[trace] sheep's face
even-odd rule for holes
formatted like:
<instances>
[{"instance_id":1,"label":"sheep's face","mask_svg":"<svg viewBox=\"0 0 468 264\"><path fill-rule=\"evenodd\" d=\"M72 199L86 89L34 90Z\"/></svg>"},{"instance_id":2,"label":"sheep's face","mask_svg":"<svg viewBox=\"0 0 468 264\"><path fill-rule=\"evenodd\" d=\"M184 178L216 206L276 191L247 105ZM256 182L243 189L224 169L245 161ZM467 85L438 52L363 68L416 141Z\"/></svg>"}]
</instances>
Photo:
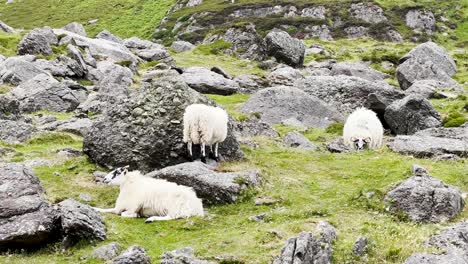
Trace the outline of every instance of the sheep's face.
<instances>
[{"instance_id":1,"label":"sheep's face","mask_svg":"<svg viewBox=\"0 0 468 264\"><path fill-rule=\"evenodd\" d=\"M367 138L361 137L351 139L353 140L355 149L359 150L358 151L363 150L367 147L371 140L369 139L371 138L365 137Z\"/></svg>"},{"instance_id":2,"label":"sheep's face","mask_svg":"<svg viewBox=\"0 0 468 264\"><path fill-rule=\"evenodd\" d=\"M124 177L128 172L129 165L124 167L122 167L115 169L105 176L104 181L104 183L111 185L120 185L122 182Z\"/></svg>"}]
</instances>

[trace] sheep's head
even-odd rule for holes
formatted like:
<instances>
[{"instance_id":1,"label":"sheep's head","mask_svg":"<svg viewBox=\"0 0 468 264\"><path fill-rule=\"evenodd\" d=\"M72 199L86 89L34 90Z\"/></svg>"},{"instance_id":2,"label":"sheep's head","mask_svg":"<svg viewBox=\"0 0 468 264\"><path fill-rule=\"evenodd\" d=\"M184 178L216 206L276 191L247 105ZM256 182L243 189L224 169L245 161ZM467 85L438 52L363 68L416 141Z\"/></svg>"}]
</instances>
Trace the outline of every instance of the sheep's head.
<instances>
[{"instance_id":1,"label":"sheep's head","mask_svg":"<svg viewBox=\"0 0 468 264\"><path fill-rule=\"evenodd\" d=\"M129 165L124 167L120 167L115 169L106 175L104 179L104 183L111 185L120 185L122 182L124 177L128 172Z\"/></svg>"},{"instance_id":2,"label":"sheep's head","mask_svg":"<svg viewBox=\"0 0 468 264\"><path fill-rule=\"evenodd\" d=\"M355 149L359 150L358 151L362 150L371 142L371 138L367 137L353 137L352 140L354 144Z\"/></svg>"}]
</instances>

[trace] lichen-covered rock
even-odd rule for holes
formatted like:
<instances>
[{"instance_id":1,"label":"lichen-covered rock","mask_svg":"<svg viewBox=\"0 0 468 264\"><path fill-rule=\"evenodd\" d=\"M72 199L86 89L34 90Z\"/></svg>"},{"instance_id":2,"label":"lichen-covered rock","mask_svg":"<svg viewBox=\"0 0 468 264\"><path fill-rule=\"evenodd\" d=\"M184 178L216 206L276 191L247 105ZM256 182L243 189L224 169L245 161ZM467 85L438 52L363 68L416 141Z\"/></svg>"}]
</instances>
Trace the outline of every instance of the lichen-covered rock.
<instances>
[{"instance_id":1,"label":"lichen-covered rock","mask_svg":"<svg viewBox=\"0 0 468 264\"><path fill-rule=\"evenodd\" d=\"M214 264L217 262L213 262L199 259L195 257L195 252L193 248L187 247L183 247L185 248L179 248L175 250L168 252L164 252L162 256L161 257L161 264L188 264L186 263L195 264Z\"/></svg>"},{"instance_id":2,"label":"lichen-covered rock","mask_svg":"<svg viewBox=\"0 0 468 264\"><path fill-rule=\"evenodd\" d=\"M432 12L425 10L420 10L414 9L416 10L410 10L406 15L406 25L414 30L419 33L424 33L422 32L432 35L435 31L436 27L436 23L435 18Z\"/></svg>"},{"instance_id":3,"label":"lichen-covered rock","mask_svg":"<svg viewBox=\"0 0 468 264\"><path fill-rule=\"evenodd\" d=\"M250 24L242 28L229 28L221 39L232 44L232 47L228 49L235 53L240 55L240 57L245 58L252 60L261 60L265 58L265 43L257 33L254 25Z\"/></svg>"},{"instance_id":4,"label":"lichen-covered rock","mask_svg":"<svg viewBox=\"0 0 468 264\"><path fill-rule=\"evenodd\" d=\"M425 169L418 165L413 165L413 176L401 183L387 194L385 199L389 204L390 211L394 213L404 213L410 220L420 223L426 223L430 222L435 223L447 221L457 216L464 209L464 200L461 191L457 188L447 184L429 175Z\"/></svg>"},{"instance_id":5,"label":"lichen-covered rock","mask_svg":"<svg viewBox=\"0 0 468 264\"><path fill-rule=\"evenodd\" d=\"M107 30L104 30L97 34L95 38L100 39L102 39L114 42L119 44L123 44L123 40L117 36L116 36Z\"/></svg>"},{"instance_id":6,"label":"lichen-covered rock","mask_svg":"<svg viewBox=\"0 0 468 264\"><path fill-rule=\"evenodd\" d=\"M446 154L454 155L457 157L468 157L468 126L463 127L451 128L432 128L419 131L410 136L399 136L395 137L394 141L389 144L390 149L396 152L403 154L412 155L419 158L436 157Z\"/></svg>"},{"instance_id":7,"label":"lichen-covered rock","mask_svg":"<svg viewBox=\"0 0 468 264\"><path fill-rule=\"evenodd\" d=\"M293 85L298 79L302 79L303 77L302 73L298 70L288 66L282 65L280 65L269 74L267 78L268 81L271 86L280 85Z\"/></svg>"},{"instance_id":8,"label":"lichen-covered rock","mask_svg":"<svg viewBox=\"0 0 468 264\"><path fill-rule=\"evenodd\" d=\"M305 53L306 48L304 44L301 40L293 38L287 33L283 31L270 31L265 38L266 47L268 55L275 57L278 61L283 62L293 67L299 67L303 65Z\"/></svg>"},{"instance_id":9,"label":"lichen-covered rock","mask_svg":"<svg viewBox=\"0 0 468 264\"><path fill-rule=\"evenodd\" d=\"M387 21L387 19L384 14L383 10L379 6L371 4L363 3L357 3L355 4L351 4L351 6L349 10L351 17L362 20L366 22L375 24Z\"/></svg>"},{"instance_id":10,"label":"lichen-covered rock","mask_svg":"<svg viewBox=\"0 0 468 264\"><path fill-rule=\"evenodd\" d=\"M95 249L91 255L92 259L93 258L104 260L110 260L118 256L119 253L121 249L121 247L118 243L114 242L111 243L106 245L104 245L99 247Z\"/></svg>"},{"instance_id":11,"label":"lichen-covered rock","mask_svg":"<svg viewBox=\"0 0 468 264\"><path fill-rule=\"evenodd\" d=\"M55 131L65 132L74 134L79 136L83 136L87 134L92 125L92 120L88 118L82 118L72 117L72 118L64 120L59 120L41 125L37 127L42 130Z\"/></svg>"},{"instance_id":12,"label":"lichen-covered rock","mask_svg":"<svg viewBox=\"0 0 468 264\"><path fill-rule=\"evenodd\" d=\"M100 214L88 205L82 204L72 199L68 199L59 203L58 205L61 217L61 224L62 234L64 237L64 245L67 247L72 245L77 242L82 241L93 242L106 240L106 228Z\"/></svg>"},{"instance_id":13,"label":"lichen-covered rock","mask_svg":"<svg viewBox=\"0 0 468 264\"><path fill-rule=\"evenodd\" d=\"M53 33L51 28L47 27L42 28L38 28L34 29L26 35L23 38L18 45L18 55L24 55L28 54L35 55L41 54L44 55L50 55L53 53L51 45L56 45L58 41L56 37Z\"/></svg>"},{"instance_id":14,"label":"lichen-covered rock","mask_svg":"<svg viewBox=\"0 0 468 264\"><path fill-rule=\"evenodd\" d=\"M189 42L183 41L175 41L171 44L171 48L176 52L179 53L187 51L189 51L195 48L195 46Z\"/></svg>"},{"instance_id":15,"label":"lichen-covered rock","mask_svg":"<svg viewBox=\"0 0 468 264\"><path fill-rule=\"evenodd\" d=\"M438 112L433 107L429 101L418 95L410 95L402 99L395 101L386 108L385 113L385 120L393 132L398 135L408 135L413 134L418 131L433 127L437 127L441 125L441 118Z\"/></svg>"},{"instance_id":16,"label":"lichen-covered rock","mask_svg":"<svg viewBox=\"0 0 468 264\"><path fill-rule=\"evenodd\" d=\"M369 29L365 27L361 26L351 26L353 27L348 27L343 30L346 32L348 38L360 38L367 37L369 36L368 31L369 33Z\"/></svg>"},{"instance_id":17,"label":"lichen-covered rock","mask_svg":"<svg viewBox=\"0 0 468 264\"><path fill-rule=\"evenodd\" d=\"M4 120L0 119L0 140L4 141L11 144L15 144L23 142L27 140L32 137L32 136L37 130L32 124L24 122L23 120Z\"/></svg>"},{"instance_id":18,"label":"lichen-covered rock","mask_svg":"<svg viewBox=\"0 0 468 264\"><path fill-rule=\"evenodd\" d=\"M0 82L4 83L8 83L16 86L26 81L31 79L40 74L48 74L47 72L35 66L36 65L32 62L33 58L26 56L19 56L17 57L10 57L0 63Z\"/></svg>"},{"instance_id":19,"label":"lichen-covered rock","mask_svg":"<svg viewBox=\"0 0 468 264\"><path fill-rule=\"evenodd\" d=\"M241 111L245 113L260 113L260 120L270 125L279 124L288 119L294 118L303 124L303 126L318 128L324 128L336 121L343 121L343 117L338 111L321 100L295 87L281 86L263 89L252 95L248 101L241 107Z\"/></svg>"},{"instance_id":20,"label":"lichen-covered rock","mask_svg":"<svg viewBox=\"0 0 468 264\"><path fill-rule=\"evenodd\" d=\"M187 161L188 157L186 147L182 140L182 119L186 106L195 103L215 104L211 100L189 88L177 73L169 72L161 77L155 78L150 83L146 83L144 89L131 98L124 99L107 108L103 115L96 119L89 132L85 137L83 149L94 161L102 165L112 167L129 165L134 169L139 169L146 172ZM219 153L225 160L239 159L243 155L233 133L233 125L229 122L227 139L220 145Z\"/></svg>"},{"instance_id":21,"label":"lichen-covered rock","mask_svg":"<svg viewBox=\"0 0 468 264\"><path fill-rule=\"evenodd\" d=\"M139 246L135 245L130 247L120 254L117 258L113 259L111 263L114 264L148 264L152 263L150 258L146 253L145 249Z\"/></svg>"},{"instance_id":22,"label":"lichen-covered rock","mask_svg":"<svg viewBox=\"0 0 468 264\"><path fill-rule=\"evenodd\" d=\"M432 236L426 241L426 245L435 247L446 252L451 251L460 252L468 257L468 240L466 239L468 236L468 223L467 219L462 221L454 224L444 229L437 234Z\"/></svg>"},{"instance_id":23,"label":"lichen-covered rock","mask_svg":"<svg viewBox=\"0 0 468 264\"><path fill-rule=\"evenodd\" d=\"M27 249L42 246L48 242L54 241L58 236L58 230L59 214L44 198L44 190L41 185L38 178L33 174L31 168L19 163L0 163L0 202L0 250L13 249Z\"/></svg>"},{"instance_id":24,"label":"lichen-covered rock","mask_svg":"<svg viewBox=\"0 0 468 264\"><path fill-rule=\"evenodd\" d=\"M212 170L206 165L200 162L188 162L151 172L145 176L163 179L182 185L192 187L197 194L197 196L203 200L205 204L216 204L231 203L235 202L243 190L247 189L249 187L254 187L260 185L260 177L258 171L237 172L217 172Z\"/></svg>"},{"instance_id":25,"label":"lichen-covered rock","mask_svg":"<svg viewBox=\"0 0 468 264\"><path fill-rule=\"evenodd\" d=\"M342 75L353 76L361 78L372 82L383 81L386 76L386 74L375 70L363 64L343 62L339 62L332 65L331 74L333 76Z\"/></svg>"}]
</instances>

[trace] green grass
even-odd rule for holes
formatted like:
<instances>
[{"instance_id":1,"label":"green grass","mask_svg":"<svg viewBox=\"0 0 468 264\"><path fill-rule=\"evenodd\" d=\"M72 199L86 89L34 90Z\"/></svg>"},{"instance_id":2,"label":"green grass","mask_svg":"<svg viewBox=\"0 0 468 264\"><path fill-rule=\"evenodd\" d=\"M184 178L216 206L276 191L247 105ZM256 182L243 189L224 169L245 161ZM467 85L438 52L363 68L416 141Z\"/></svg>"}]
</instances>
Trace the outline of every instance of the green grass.
<instances>
[{"instance_id":1,"label":"green grass","mask_svg":"<svg viewBox=\"0 0 468 264\"><path fill-rule=\"evenodd\" d=\"M249 116L238 111L237 110L238 107L244 103L249 99L250 95L246 94L235 94L230 96L226 96L210 94L206 96L208 97L224 107L225 109L228 113L230 115L234 118L239 121L242 121L249 118Z\"/></svg>"},{"instance_id":2,"label":"green grass","mask_svg":"<svg viewBox=\"0 0 468 264\"><path fill-rule=\"evenodd\" d=\"M0 94L5 94L9 92L10 92L13 87L7 84L0 84Z\"/></svg>"},{"instance_id":3,"label":"green grass","mask_svg":"<svg viewBox=\"0 0 468 264\"><path fill-rule=\"evenodd\" d=\"M16 54L17 46L21 39L21 36L18 34L14 34L0 33L0 54L6 56L12 56ZM4 6L2 5L0 5L0 6Z\"/></svg>"},{"instance_id":4,"label":"green grass","mask_svg":"<svg viewBox=\"0 0 468 264\"><path fill-rule=\"evenodd\" d=\"M443 124L446 127L456 127L461 125L468 121L468 97L465 95L460 95L456 98L438 99L432 99L431 102L437 111L442 114Z\"/></svg>"},{"instance_id":5,"label":"green grass","mask_svg":"<svg viewBox=\"0 0 468 264\"><path fill-rule=\"evenodd\" d=\"M113 0L107 1L85 0L81 1L67 0L46 0L42 1L28 0L24 0L8 5L0 5L0 18L12 27L30 29L41 26L61 27L71 22L75 21L86 25L89 20L96 19L100 19L95 25L87 25L86 28L88 35L93 36L104 29L106 29L119 36L125 38L133 36L138 36L144 38L149 38L167 10L174 4L175 0L156 0L152 1L136 0Z\"/></svg>"},{"instance_id":6,"label":"green grass","mask_svg":"<svg viewBox=\"0 0 468 264\"><path fill-rule=\"evenodd\" d=\"M41 110L41 111L34 112L28 115L31 116L53 116L57 118L57 120L65 120L70 118L75 114L72 112L53 112L45 110Z\"/></svg>"}]
</instances>

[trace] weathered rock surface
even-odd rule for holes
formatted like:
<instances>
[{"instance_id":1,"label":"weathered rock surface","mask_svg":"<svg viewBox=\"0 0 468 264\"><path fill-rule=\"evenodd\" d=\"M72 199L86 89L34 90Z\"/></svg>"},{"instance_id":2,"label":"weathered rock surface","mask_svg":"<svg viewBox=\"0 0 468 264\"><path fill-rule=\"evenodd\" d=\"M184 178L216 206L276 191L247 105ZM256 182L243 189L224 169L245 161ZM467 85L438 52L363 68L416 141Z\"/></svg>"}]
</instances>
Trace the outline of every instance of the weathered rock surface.
<instances>
[{"instance_id":1,"label":"weathered rock surface","mask_svg":"<svg viewBox=\"0 0 468 264\"><path fill-rule=\"evenodd\" d=\"M9 94L0 94L0 119L11 119L11 118L15 119L18 114L20 113L19 107L19 103L14 97Z\"/></svg>"},{"instance_id":2,"label":"weathered rock surface","mask_svg":"<svg viewBox=\"0 0 468 264\"><path fill-rule=\"evenodd\" d=\"M193 264L214 264L217 262L212 262L204 260L199 259L195 257L195 252L193 248L187 247L183 247L185 248L179 248L175 250L168 252L164 252L162 256L161 257L161 264L184 264L188 263Z\"/></svg>"},{"instance_id":3,"label":"weathered rock surface","mask_svg":"<svg viewBox=\"0 0 468 264\"><path fill-rule=\"evenodd\" d=\"M201 93L217 94L224 95L229 95L237 92L240 88L238 84L235 81L228 79L221 75L211 71L209 69L202 67L191 67L186 69L181 76L184 81L193 89Z\"/></svg>"},{"instance_id":4,"label":"weathered rock surface","mask_svg":"<svg viewBox=\"0 0 468 264\"><path fill-rule=\"evenodd\" d=\"M234 78L233 81L237 82L240 87L240 92L245 93L252 93L258 90L267 86L268 82L267 80L256 75L253 75L247 74L245 75L239 75Z\"/></svg>"},{"instance_id":5,"label":"weathered rock surface","mask_svg":"<svg viewBox=\"0 0 468 264\"><path fill-rule=\"evenodd\" d=\"M369 33L369 29L365 27L361 26L351 26L353 27L348 27L344 29L345 33L346 33L348 38L360 38L367 37L369 36L368 31Z\"/></svg>"},{"instance_id":6,"label":"weathered rock surface","mask_svg":"<svg viewBox=\"0 0 468 264\"><path fill-rule=\"evenodd\" d=\"M85 136L83 150L96 162L105 166L113 167L131 165L132 169L139 169L146 172L187 161L187 152L186 147L182 140L182 118L186 107L193 103L202 103L214 105L212 101L188 87L178 74L168 72L165 76L153 79L150 83L146 83L145 89L141 89L140 93L131 98L121 101L106 109L103 115L96 119L89 133ZM229 160L242 158L242 153L233 133L233 125L229 122L227 139L220 146L219 152L222 158Z\"/></svg>"},{"instance_id":7,"label":"weathered rock surface","mask_svg":"<svg viewBox=\"0 0 468 264\"><path fill-rule=\"evenodd\" d=\"M110 260L118 256L119 253L121 249L121 247L118 243L114 242L111 243L106 245L104 245L99 247L95 249L91 255L92 259L93 258L104 260Z\"/></svg>"},{"instance_id":8,"label":"weathered rock surface","mask_svg":"<svg viewBox=\"0 0 468 264\"><path fill-rule=\"evenodd\" d=\"M440 255L424 253L416 253L412 255L402 264L464 264L468 263L468 257L461 255L453 253L444 254Z\"/></svg>"},{"instance_id":9,"label":"weathered rock surface","mask_svg":"<svg viewBox=\"0 0 468 264\"><path fill-rule=\"evenodd\" d=\"M150 258L146 253L145 249L139 246L135 245L130 247L123 252L116 258L110 263L115 264L128 264L133 263L144 264L148 264L152 263Z\"/></svg>"},{"instance_id":10,"label":"weathered rock surface","mask_svg":"<svg viewBox=\"0 0 468 264\"><path fill-rule=\"evenodd\" d=\"M236 122L236 129L241 138L249 138L257 136L263 136L272 137L274 138L279 136L278 132L275 131L271 126L264 122L256 118L252 117L247 120L240 122Z\"/></svg>"},{"instance_id":11,"label":"weathered rock surface","mask_svg":"<svg viewBox=\"0 0 468 264\"><path fill-rule=\"evenodd\" d=\"M13 144L20 143L25 141L32 137L33 134L37 131L32 124L24 122L23 120L4 120L0 119L0 140Z\"/></svg>"},{"instance_id":12,"label":"weathered rock surface","mask_svg":"<svg viewBox=\"0 0 468 264\"><path fill-rule=\"evenodd\" d=\"M375 83L360 78L347 76L311 76L299 81L294 85L309 94L315 96L338 109L342 113L350 113L355 109L361 107L365 107L370 109L377 113L382 120L386 107L394 101L403 98L404 94L392 87L382 82Z\"/></svg>"},{"instance_id":13,"label":"weathered rock surface","mask_svg":"<svg viewBox=\"0 0 468 264\"><path fill-rule=\"evenodd\" d=\"M32 112L42 110L47 110L57 112L67 112L75 110L81 102L86 101L86 90L75 90L59 82L49 75L44 74L40 74L16 87L11 91L20 103L20 109L25 112Z\"/></svg>"},{"instance_id":14,"label":"weathered rock surface","mask_svg":"<svg viewBox=\"0 0 468 264\"><path fill-rule=\"evenodd\" d=\"M16 31L11 27L2 21L0 21L0 32L9 33L16 33Z\"/></svg>"},{"instance_id":15,"label":"weathered rock surface","mask_svg":"<svg viewBox=\"0 0 468 264\"><path fill-rule=\"evenodd\" d=\"M187 51L189 51L195 48L195 46L189 42L183 41L175 41L171 44L171 48L176 52L179 53Z\"/></svg>"},{"instance_id":16,"label":"weathered rock surface","mask_svg":"<svg viewBox=\"0 0 468 264\"><path fill-rule=\"evenodd\" d=\"M65 132L71 133L80 136L85 136L88 132L92 126L92 120L88 118L78 118L74 117L69 119L64 120L60 120L44 124L45 125L40 125L38 128L42 130L56 131Z\"/></svg>"},{"instance_id":17,"label":"weathered rock surface","mask_svg":"<svg viewBox=\"0 0 468 264\"><path fill-rule=\"evenodd\" d=\"M465 220L454 224L444 229L439 233L430 237L426 242L426 245L435 247L446 252L452 251L460 254L464 254L468 258L468 240L466 239L468 236L468 221Z\"/></svg>"},{"instance_id":18,"label":"weathered rock surface","mask_svg":"<svg viewBox=\"0 0 468 264\"><path fill-rule=\"evenodd\" d=\"M98 81L96 86L100 94L115 97L126 97L129 92L129 88L133 83L132 77L133 75L130 69L108 61L98 63L96 73Z\"/></svg>"},{"instance_id":19,"label":"weathered rock surface","mask_svg":"<svg viewBox=\"0 0 468 264\"><path fill-rule=\"evenodd\" d=\"M351 16L354 18L362 20L366 22L375 24L387 21L387 19L384 14L383 10L379 6L371 4L363 3L357 3L355 4L351 4L351 6L349 10Z\"/></svg>"},{"instance_id":20,"label":"weathered rock surface","mask_svg":"<svg viewBox=\"0 0 468 264\"><path fill-rule=\"evenodd\" d=\"M325 222L320 222L317 226L318 231L322 234L318 235L308 232L301 232L298 237L288 239L279 256L273 260L273 264L283 264L304 263L331 264L333 251L331 245L332 241L336 238L336 232L332 226Z\"/></svg>"},{"instance_id":21,"label":"weathered rock surface","mask_svg":"<svg viewBox=\"0 0 468 264\"><path fill-rule=\"evenodd\" d=\"M339 153L348 152L352 151L348 146L344 144L343 139L344 138L340 137L338 138L337 138L331 142L328 143L326 147L327 147L327 150L333 153Z\"/></svg>"},{"instance_id":22,"label":"weathered rock surface","mask_svg":"<svg viewBox=\"0 0 468 264\"><path fill-rule=\"evenodd\" d=\"M271 86L280 85L288 85L290 86L294 84L298 79L302 79L304 77L303 76L300 71L291 67L281 65L282 67L279 66L270 73L267 78L268 81Z\"/></svg>"},{"instance_id":23,"label":"weathered rock surface","mask_svg":"<svg viewBox=\"0 0 468 264\"><path fill-rule=\"evenodd\" d=\"M352 253L355 255L361 256L364 255L368 247L368 241L367 237L360 237L354 242Z\"/></svg>"},{"instance_id":24,"label":"weathered rock surface","mask_svg":"<svg viewBox=\"0 0 468 264\"><path fill-rule=\"evenodd\" d=\"M26 54L36 55L40 54L45 55L50 55L53 53L51 45L56 45L58 41L54 34L53 35L52 29L48 27L38 28L34 29L26 35L23 38L18 45L18 54L21 55L28 55Z\"/></svg>"},{"instance_id":25,"label":"weathered rock surface","mask_svg":"<svg viewBox=\"0 0 468 264\"><path fill-rule=\"evenodd\" d=\"M431 35L435 32L436 26L436 22L433 13L429 11L425 10L410 10L406 15L406 25L414 30L419 33L423 33L424 32Z\"/></svg>"},{"instance_id":26,"label":"weathered rock surface","mask_svg":"<svg viewBox=\"0 0 468 264\"><path fill-rule=\"evenodd\" d=\"M31 57L25 56L19 56L17 57L9 57L4 61L0 63L0 82L12 84L12 85L16 86L40 74L48 74L48 73L35 66L33 62Z\"/></svg>"},{"instance_id":27,"label":"weathered rock surface","mask_svg":"<svg viewBox=\"0 0 468 264\"><path fill-rule=\"evenodd\" d=\"M80 203L72 199L68 199L59 203L58 205L61 217L62 236L63 234L65 246L70 246L79 241L84 240L90 242L94 242L101 241L106 239L106 228L100 214L91 207Z\"/></svg>"},{"instance_id":28,"label":"weathered rock surface","mask_svg":"<svg viewBox=\"0 0 468 264\"><path fill-rule=\"evenodd\" d=\"M432 128L420 131L410 136L399 136L395 137L394 141L389 144L391 150L404 154L412 155L419 158L434 157L446 154L452 154L461 157L468 157L468 127L451 128Z\"/></svg>"},{"instance_id":29,"label":"weathered rock surface","mask_svg":"<svg viewBox=\"0 0 468 264\"><path fill-rule=\"evenodd\" d=\"M117 36L116 36L107 30L104 30L97 34L95 38L100 39L102 39L114 42L119 44L123 44L123 40Z\"/></svg>"},{"instance_id":30,"label":"weathered rock surface","mask_svg":"<svg viewBox=\"0 0 468 264\"><path fill-rule=\"evenodd\" d=\"M320 128L326 127L336 121L342 121L343 117L339 112L332 107L328 106L324 102L317 98L308 94L301 90L293 87L279 86L281 87L266 88L256 93L241 107L241 111L245 113L261 113L260 120L270 125L279 124L285 120L293 118L301 122L304 126Z\"/></svg>"},{"instance_id":31,"label":"weathered rock surface","mask_svg":"<svg viewBox=\"0 0 468 264\"><path fill-rule=\"evenodd\" d=\"M245 58L252 60L263 60L265 57L265 43L257 33L253 24L249 24L243 28L229 28L221 39L232 44L232 46L229 50L232 52L240 55L240 57Z\"/></svg>"},{"instance_id":32,"label":"weathered rock surface","mask_svg":"<svg viewBox=\"0 0 468 264\"><path fill-rule=\"evenodd\" d=\"M268 33L265 39L266 47L268 55L275 57L278 61L283 62L291 66L295 67L299 67L303 65L305 52L306 47L303 42L297 39L293 38L287 33L283 31L273 31Z\"/></svg>"},{"instance_id":33,"label":"weathered rock surface","mask_svg":"<svg viewBox=\"0 0 468 264\"><path fill-rule=\"evenodd\" d=\"M188 186L193 188L197 194L197 196L203 200L205 204L215 204L232 203L236 201L241 192L249 187L253 187L260 184L260 176L258 171L236 172L228 172L222 173L213 171L206 164L199 162L187 162L152 172L146 175L150 177L164 179L182 185Z\"/></svg>"},{"instance_id":34,"label":"weathered rock surface","mask_svg":"<svg viewBox=\"0 0 468 264\"><path fill-rule=\"evenodd\" d=\"M299 148L302 149L311 150L315 150L319 148L302 135L296 132L290 132L285 135L283 142L287 147Z\"/></svg>"},{"instance_id":35,"label":"weathered rock surface","mask_svg":"<svg viewBox=\"0 0 468 264\"><path fill-rule=\"evenodd\" d=\"M59 213L51 206L47 202L43 197L44 191L39 181L30 168L18 163L0 163L0 198L2 202L0 204L0 250L20 248L20 249L40 246L55 239L57 235L57 224L59 221Z\"/></svg>"},{"instance_id":36,"label":"weathered rock surface","mask_svg":"<svg viewBox=\"0 0 468 264\"><path fill-rule=\"evenodd\" d=\"M458 85L455 81L449 78L457 72L455 62L450 56L444 48L432 42L427 42L422 44L421 44L414 48L406 55L400 59L400 64L397 68L396 73L396 77L402 89L407 89L415 82L419 80L435 80L447 83L447 86Z\"/></svg>"},{"instance_id":37,"label":"weathered rock surface","mask_svg":"<svg viewBox=\"0 0 468 264\"><path fill-rule=\"evenodd\" d=\"M63 27L64 30L80 35L84 37L88 36L87 35L86 31L82 24L75 22L71 22Z\"/></svg>"},{"instance_id":38,"label":"weathered rock surface","mask_svg":"<svg viewBox=\"0 0 468 264\"><path fill-rule=\"evenodd\" d=\"M447 84L439 81L433 80L421 80L413 83L405 92L408 95L414 94L427 99L437 99L446 98L446 94L438 91L438 88L451 88L446 86Z\"/></svg>"},{"instance_id":39,"label":"weathered rock surface","mask_svg":"<svg viewBox=\"0 0 468 264\"><path fill-rule=\"evenodd\" d=\"M464 202L461 191L457 188L447 184L429 175L426 170L418 165L413 165L413 176L401 183L386 195L385 200L389 203L390 211L394 213L404 213L410 220L420 223L426 223L430 222L434 223L447 221L458 215L464 209Z\"/></svg>"},{"instance_id":40,"label":"weathered rock surface","mask_svg":"<svg viewBox=\"0 0 468 264\"><path fill-rule=\"evenodd\" d=\"M418 131L433 127L437 127L441 125L441 118L438 112L433 107L429 101L417 95L410 95L402 99L395 101L386 108L385 113L385 120L393 132L398 135L404 135L413 134Z\"/></svg>"},{"instance_id":41,"label":"weathered rock surface","mask_svg":"<svg viewBox=\"0 0 468 264\"><path fill-rule=\"evenodd\" d=\"M387 74L382 73L371 68L363 64L343 62L339 62L332 65L331 74L332 76L340 75L355 76L372 82L383 81Z\"/></svg>"}]
</instances>

